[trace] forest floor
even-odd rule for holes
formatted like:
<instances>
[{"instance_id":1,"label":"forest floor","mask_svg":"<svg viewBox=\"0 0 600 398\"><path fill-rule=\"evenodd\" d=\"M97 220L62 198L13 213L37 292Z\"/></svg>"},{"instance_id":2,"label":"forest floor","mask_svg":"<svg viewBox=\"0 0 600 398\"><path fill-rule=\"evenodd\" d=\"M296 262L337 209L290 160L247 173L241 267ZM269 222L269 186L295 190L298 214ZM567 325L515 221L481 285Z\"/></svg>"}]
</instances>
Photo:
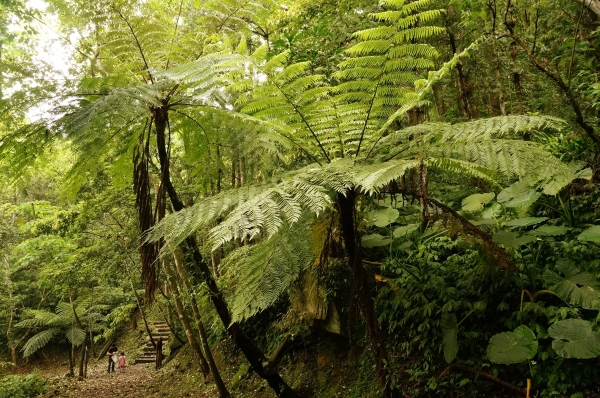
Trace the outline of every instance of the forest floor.
<instances>
[{"instance_id":1,"label":"forest floor","mask_svg":"<svg viewBox=\"0 0 600 398\"><path fill-rule=\"evenodd\" d=\"M88 378L78 382L77 378L63 378L52 380L52 383L44 397L54 397L77 398L81 397L94 398L117 397L144 397L163 396L157 387L157 380L158 373L154 371L154 364L140 364L127 367L121 371L117 370L116 372L106 373L106 365L103 361L88 369Z\"/></svg>"}]
</instances>

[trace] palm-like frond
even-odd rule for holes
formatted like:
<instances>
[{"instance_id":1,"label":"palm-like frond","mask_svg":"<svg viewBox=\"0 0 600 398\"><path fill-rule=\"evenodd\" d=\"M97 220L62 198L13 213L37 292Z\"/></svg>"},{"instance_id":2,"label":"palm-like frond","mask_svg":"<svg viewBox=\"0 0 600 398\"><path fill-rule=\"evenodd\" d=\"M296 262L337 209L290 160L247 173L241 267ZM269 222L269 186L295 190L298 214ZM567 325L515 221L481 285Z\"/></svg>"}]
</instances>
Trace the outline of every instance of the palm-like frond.
<instances>
[{"instance_id":1,"label":"palm-like frond","mask_svg":"<svg viewBox=\"0 0 600 398\"><path fill-rule=\"evenodd\" d=\"M32 354L38 350L44 347L51 339L55 337L61 333L61 328L49 328L32 336L25 344L23 347L23 355L26 357Z\"/></svg>"},{"instance_id":2,"label":"palm-like frond","mask_svg":"<svg viewBox=\"0 0 600 398\"><path fill-rule=\"evenodd\" d=\"M298 276L300 272L313 262L313 253L309 236L310 231L305 221L296 223L292 227L288 223L273 236L255 245L245 246L233 252L223 260L221 266L237 281L234 294L231 299L231 309L234 322L246 319L272 305Z\"/></svg>"},{"instance_id":3,"label":"palm-like frond","mask_svg":"<svg viewBox=\"0 0 600 398\"><path fill-rule=\"evenodd\" d=\"M381 23L378 27L357 32L354 36L361 41L346 51L350 58L339 65L339 71L333 75L341 83L332 89L333 98L339 117L342 122L338 123L344 148L347 153L357 155L360 150L364 140L370 141L380 129L382 124L399 108L407 102L415 82L420 74L434 67L433 59L437 57L437 52L434 47L424 44L424 40L444 32L445 28L428 25L444 14L442 9L424 10L429 7L431 2L419 2L407 3L396 1L382 2L387 11L371 14L370 18Z\"/></svg>"},{"instance_id":4,"label":"palm-like frond","mask_svg":"<svg viewBox=\"0 0 600 398\"><path fill-rule=\"evenodd\" d=\"M80 345L85 341L86 337L86 332L82 329L74 325L71 325L65 332L65 334L67 338L74 346L78 346Z\"/></svg>"},{"instance_id":5,"label":"palm-like frond","mask_svg":"<svg viewBox=\"0 0 600 398\"><path fill-rule=\"evenodd\" d=\"M178 244L195 231L222 217L223 221L210 230L209 236L214 248L234 239L253 238L263 232L269 237L277 233L282 226L292 224L299 220L303 212L307 211L316 214L323 212L331 203L327 190L310 182L302 172L298 176L292 175L277 184L254 185L224 192L199 202L193 206L166 217L148 233L145 239L149 242L156 241L164 237L174 244Z\"/></svg>"}]
</instances>

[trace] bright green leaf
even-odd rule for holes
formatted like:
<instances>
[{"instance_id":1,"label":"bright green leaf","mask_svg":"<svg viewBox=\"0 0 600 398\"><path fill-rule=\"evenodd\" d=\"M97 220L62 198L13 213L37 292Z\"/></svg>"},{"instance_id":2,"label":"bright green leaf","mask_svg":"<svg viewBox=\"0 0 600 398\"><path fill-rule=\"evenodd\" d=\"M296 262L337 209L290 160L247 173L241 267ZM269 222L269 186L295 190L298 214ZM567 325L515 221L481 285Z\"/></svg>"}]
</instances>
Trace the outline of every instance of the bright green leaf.
<instances>
[{"instance_id":1,"label":"bright green leaf","mask_svg":"<svg viewBox=\"0 0 600 398\"><path fill-rule=\"evenodd\" d=\"M533 342L525 337L520 337L513 332L505 332L495 335L491 338L487 350L488 357L492 362L502 364L510 364L524 361L530 358L533 347Z\"/></svg>"},{"instance_id":2,"label":"bright green leaf","mask_svg":"<svg viewBox=\"0 0 600 398\"><path fill-rule=\"evenodd\" d=\"M495 198L495 193L485 193L483 194L474 194L467 197L463 199L462 204L462 210L470 212L475 212L479 211L483 209L484 205L488 203Z\"/></svg>"},{"instance_id":3,"label":"bright green leaf","mask_svg":"<svg viewBox=\"0 0 600 398\"><path fill-rule=\"evenodd\" d=\"M546 217L525 217L523 218L522 218L511 220L505 223L504 226L514 228L520 227L524 227L538 224L547 220L549 219Z\"/></svg>"},{"instance_id":4,"label":"bright green leaf","mask_svg":"<svg viewBox=\"0 0 600 398\"><path fill-rule=\"evenodd\" d=\"M600 243L600 226L596 225L589 228L578 235L578 240L591 242Z\"/></svg>"}]
</instances>

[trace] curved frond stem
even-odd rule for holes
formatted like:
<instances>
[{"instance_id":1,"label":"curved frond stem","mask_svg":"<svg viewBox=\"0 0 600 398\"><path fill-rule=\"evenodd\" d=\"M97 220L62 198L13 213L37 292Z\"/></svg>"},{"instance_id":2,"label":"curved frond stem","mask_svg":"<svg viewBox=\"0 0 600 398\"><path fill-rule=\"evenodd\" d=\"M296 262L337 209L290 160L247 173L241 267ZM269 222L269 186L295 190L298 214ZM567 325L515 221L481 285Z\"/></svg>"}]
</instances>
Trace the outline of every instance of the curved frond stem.
<instances>
[{"instance_id":1,"label":"curved frond stem","mask_svg":"<svg viewBox=\"0 0 600 398\"><path fill-rule=\"evenodd\" d=\"M131 24L127 18L115 7L111 5L111 7L120 17L127 25L134 39L143 61L144 65L149 77L150 82L155 83L152 75L147 61L144 52L136 34Z\"/></svg>"},{"instance_id":2,"label":"curved frond stem","mask_svg":"<svg viewBox=\"0 0 600 398\"><path fill-rule=\"evenodd\" d=\"M378 89L380 85L383 74L384 73L381 73L378 80L373 93L369 106L360 137L355 156L355 158L357 158L360 152L361 146L370 116L376 97ZM369 155L370 153L372 151L369 151ZM373 148L375 145L374 143Z\"/></svg>"},{"instance_id":3,"label":"curved frond stem","mask_svg":"<svg viewBox=\"0 0 600 398\"><path fill-rule=\"evenodd\" d=\"M282 132L280 127L271 123L258 119L249 115L242 114L244 118L248 118L258 123L268 125L273 128L275 132L283 137L288 140L304 153L322 167L322 164L317 157L312 154L295 140L290 136ZM225 112L229 114L234 113L229 111L224 111L223 109L213 106L206 105L202 104L191 104L179 102L175 102L168 108L176 111L173 106L188 106L202 108L206 108L218 112Z\"/></svg>"},{"instance_id":4,"label":"curved frond stem","mask_svg":"<svg viewBox=\"0 0 600 398\"><path fill-rule=\"evenodd\" d=\"M194 118L187 114L183 112L173 109L173 113L174 112L188 118L189 119L200 128L205 136L207 144L209 159L210 157L212 161L212 157L210 151L210 147L211 141L210 141L207 133L203 126Z\"/></svg>"},{"instance_id":5,"label":"curved frond stem","mask_svg":"<svg viewBox=\"0 0 600 398\"><path fill-rule=\"evenodd\" d=\"M217 27L216 32L218 33L222 29L226 22L234 16L241 10L249 3L250 3L250 0L247 0L247 1L239 6L224 18L221 22Z\"/></svg>"},{"instance_id":6,"label":"curved frond stem","mask_svg":"<svg viewBox=\"0 0 600 398\"><path fill-rule=\"evenodd\" d=\"M328 163L332 163L324 148L313 129L308 122L303 114L298 107L288 96L282 89L279 85L273 82L274 85L293 108L295 112L299 115L302 121L310 132L326 159Z\"/></svg>"},{"instance_id":7,"label":"curved frond stem","mask_svg":"<svg viewBox=\"0 0 600 398\"><path fill-rule=\"evenodd\" d=\"M177 16L175 21L175 25L174 32L171 42L172 45L177 36L177 32L182 11L183 5L183 0L181 0L180 3ZM169 68L170 61L170 58L168 58L166 62L165 70Z\"/></svg>"}]
</instances>

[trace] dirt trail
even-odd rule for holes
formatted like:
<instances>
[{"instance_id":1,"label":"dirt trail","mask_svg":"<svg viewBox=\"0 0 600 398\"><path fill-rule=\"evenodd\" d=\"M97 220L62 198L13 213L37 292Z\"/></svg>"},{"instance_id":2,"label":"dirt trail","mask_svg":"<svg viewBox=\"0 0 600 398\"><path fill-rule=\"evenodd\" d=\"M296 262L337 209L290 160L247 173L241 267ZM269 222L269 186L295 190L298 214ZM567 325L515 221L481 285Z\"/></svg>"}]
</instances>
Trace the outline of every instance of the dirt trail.
<instances>
[{"instance_id":1,"label":"dirt trail","mask_svg":"<svg viewBox=\"0 0 600 398\"><path fill-rule=\"evenodd\" d=\"M154 369L154 364L140 364L128 366L122 371L117 370L110 373L106 373L106 365L103 361L88 369L88 378L82 381L77 381L77 378L65 378L55 382L49 387L47 393L43 396L47 398L51 397L72 398L106 398L129 397L150 397L155 396L158 392L157 384L158 380L156 380L159 375Z\"/></svg>"}]
</instances>

